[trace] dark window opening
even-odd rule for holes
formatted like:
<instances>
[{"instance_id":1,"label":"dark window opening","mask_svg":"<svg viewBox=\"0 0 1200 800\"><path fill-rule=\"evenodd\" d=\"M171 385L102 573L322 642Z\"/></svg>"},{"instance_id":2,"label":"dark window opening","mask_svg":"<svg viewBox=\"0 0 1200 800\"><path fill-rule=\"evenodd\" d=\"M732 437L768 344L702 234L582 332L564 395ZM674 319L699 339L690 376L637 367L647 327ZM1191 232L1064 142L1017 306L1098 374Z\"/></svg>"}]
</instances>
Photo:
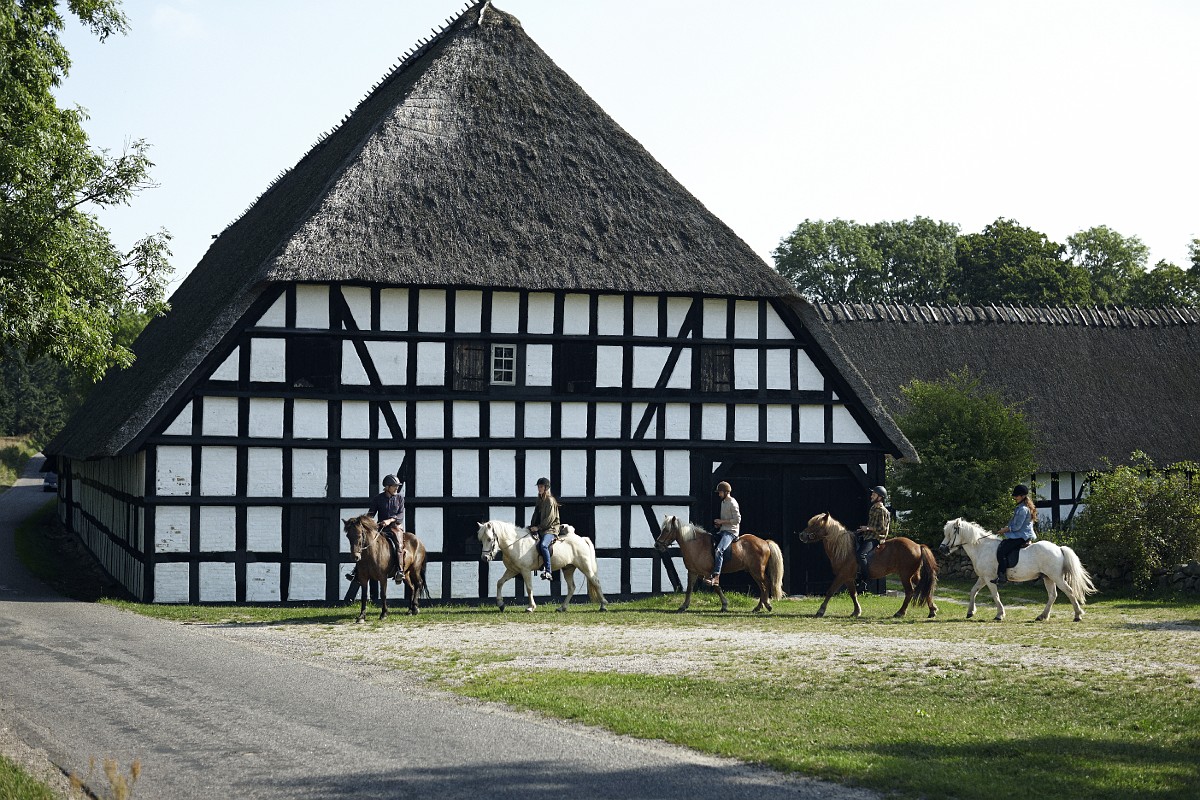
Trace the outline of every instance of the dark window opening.
<instances>
[{"instance_id":1,"label":"dark window opening","mask_svg":"<svg viewBox=\"0 0 1200 800\"><path fill-rule=\"evenodd\" d=\"M340 551L341 524L333 508L326 506L310 506L303 505L291 507L288 511L288 522L286 526L286 536L285 551L288 557L294 560L325 561Z\"/></svg>"},{"instance_id":2,"label":"dark window opening","mask_svg":"<svg viewBox=\"0 0 1200 800\"><path fill-rule=\"evenodd\" d=\"M492 344L491 349L491 383L495 385L516 385L516 346L509 344Z\"/></svg>"},{"instance_id":3,"label":"dark window opening","mask_svg":"<svg viewBox=\"0 0 1200 800\"><path fill-rule=\"evenodd\" d=\"M733 350L731 346L725 345L706 345L700 347L700 391L705 392L727 392L732 390L732 376Z\"/></svg>"},{"instance_id":4,"label":"dark window opening","mask_svg":"<svg viewBox=\"0 0 1200 800\"><path fill-rule=\"evenodd\" d=\"M296 337L288 340L286 348L286 363L287 381L290 386L297 388L335 388L340 382L340 341L329 337Z\"/></svg>"},{"instance_id":5,"label":"dark window opening","mask_svg":"<svg viewBox=\"0 0 1200 800\"><path fill-rule=\"evenodd\" d=\"M485 343L474 341L458 341L454 347L453 386L454 390L471 391L482 391L487 384L487 347Z\"/></svg>"},{"instance_id":6,"label":"dark window opening","mask_svg":"<svg viewBox=\"0 0 1200 800\"><path fill-rule=\"evenodd\" d=\"M597 369L597 348L595 344L582 342L563 342L555 347L554 387L557 391L565 393L588 393L595 389Z\"/></svg>"},{"instance_id":7,"label":"dark window opening","mask_svg":"<svg viewBox=\"0 0 1200 800\"><path fill-rule=\"evenodd\" d=\"M489 511L485 505L466 505L462 506L447 507L444 512L444 531L454 531L454 535L445 535L443 544L444 552L448 558L478 560L482 552L482 546L478 538L479 523L489 519ZM420 530L413 530L419 538Z\"/></svg>"}]
</instances>

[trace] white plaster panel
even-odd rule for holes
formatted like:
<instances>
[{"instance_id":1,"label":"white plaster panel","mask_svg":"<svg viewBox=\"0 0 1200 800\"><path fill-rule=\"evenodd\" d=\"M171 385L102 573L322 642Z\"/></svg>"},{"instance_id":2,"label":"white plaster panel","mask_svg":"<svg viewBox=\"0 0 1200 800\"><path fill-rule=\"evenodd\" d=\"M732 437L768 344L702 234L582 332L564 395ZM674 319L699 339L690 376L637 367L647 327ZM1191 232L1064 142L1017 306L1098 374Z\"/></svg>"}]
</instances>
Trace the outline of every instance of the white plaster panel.
<instances>
[{"instance_id":1,"label":"white plaster panel","mask_svg":"<svg viewBox=\"0 0 1200 800\"><path fill-rule=\"evenodd\" d=\"M495 497L512 497L517 495L516 482L516 452L512 450L493 450L488 451L489 469L489 482L488 495Z\"/></svg>"},{"instance_id":2,"label":"white plaster panel","mask_svg":"<svg viewBox=\"0 0 1200 800\"><path fill-rule=\"evenodd\" d=\"M250 380L257 382L286 382L286 343L284 339L278 338L256 338L251 339Z\"/></svg>"},{"instance_id":3,"label":"white plaster panel","mask_svg":"<svg viewBox=\"0 0 1200 800\"><path fill-rule=\"evenodd\" d=\"M421 289L418 296L418 325L417 330L425 332L442 332L446 331L447 309L447 294L445 290L437 289Z\"/></svg>"},{"instance_id":4,"label":"white plaster panel","mask_svg":"<svg viewBox=\"0 0 1200 800\"><path fill-rule=\"evenodd\" d=\"M738 348L733 350L734 360L734 389L756 389L760 386L758 380L759 354L758 349Z\"/></svg>"},{"instance_id":5,"label":"white plaster panel","mask_svg":"<svg viewBox=\"0 0 1200 800\"><path fill-rule=\"evenodd\" d=\"M365 450L342 450L340 454L340 484L339 493L342 498L368 497L373 493L374 481L370 473L370 453Z\"/></svg>"},{"instance_id":6,"label":"white plaster panel","mask_svg":"<svg viewBox=\"0 0 1200 800\"><path fill-rule=\"evenodd\" d=\"M185 436L191 434L193 415L193 403L189 401L170 424L163 432L163 435L173 435Z\"/></svg>"},{"instance_id":7,"label":"white plaster panel","mask_svg":"<svg viewBox=\"0 0 1200 800\"><path fill-rule=\"evenodd\" d=\"M491 402L489 408L490 434L491 438L513 438L516 434L516 403L503 401L501 402Z\"/></svg>"},{"instance_id":8,"label":"white plaster panel","mask_svg":"<svg viewBox=\"0 0 1200 800\"><path fill-rule=\"evenodd\" d=\"M633 347L632 352L632 385L636 388L653 388L657 383L671 353L671 347Z\"/></svg>"},{"instance_id":9,"label":"white plaster panel","mask_svg":"<svg viewBox=\"0 0 1200 800\"><path fill-rule=\"evenodd\" d=\"M656 559L650 558L630 558L630 593L647 593L653 591L653 575L658 563Z\"/></svg>"},{"instance_id":10,"label":"white plaster panel","mask_svg":"<svg viewBox=\"0 0 1200 800\"><path fill-rule=\"evenodd\" d=\"M363 401L343 401L341 411L340 432L343 439L365 439L370 438L370 417L371 407L369 402ZM380 430L387 430L386 425Z\"/></svg>"},{"instance_id":11,"label":"white plaster panel","mask_svg":"<svg viewBox=\"0 0 1200 800\"><path fill-rule=\"evenodd\" d=\"M297 399L293 405L293 429L292 434L294 439L329 439L329 413L328 402L323 400Z\"/></svg>"},{"instance_id":12,"label":"white plaster panel","mask_svg":"<svg viewBox=\"0 0 1200 800\"><path fill-rule=\"evenodd\" d=\"M665 425L665 439L690 439L690 430L691 408L689 404L683 403L668 403L664 405Z\"/></svg>"},{"instance_id":13,"label":"white plaster panel","mask_svg":"<svg viewBox=\"0 0 1200 800\"><path fill-rule=\"evenodd\" d=\"M237 436L238 430L238 398L208 396L203 399L202 430L204 436Z\"/></svg>"},{"instance_id":14,"label":"white plaster panel","mask_svg":"<svg viewBox=\"0 0 1200 800\"><path fill-rule=\"evenodd\" d=\"M453 561L451 565L451 598L473 598L478 596L478 577L481 563L477 561Z\"/></svg>"},{"instance_id":15,"label":"white plaster panel","mask_svg":"<svg viewBox=\"0 0 1200 800\"><path fill-rule=\"evenodd\" d=\"M391 401L390 405L402 437L407 425L407 404L402 401ZM391 428L383 412L382 407L378 411L378 429L380 439L388 439L397 438L391 433Z\"/></svg>"},{"instance_id":16,"label":"white plaster panel","mask_svg":"<svg viewBox=\"0 0 1200 800\"><path fill-rule=\"evenodd\" d=\"M186 552L190 551L190 508L186 506L158 506L155 510L155 543L154 552L159 553Z\"/></svg>"},{"instance_id":17,"label":"white plaster panel","mask_svg":"<svg viewBox=\"0 0 1200 800\"><path fill-rule=\"evenodd\" d=\"M588 295L576 294L567 294L564 301L564 311L563 330L564 334L581 334L585 335L590 333L590 304Z\"/></svg>"},{"instance_id":18,"label":"white plaster panel","mask_svg":"<svg viewBox=\"0 0 1200 800\"><path fill-rule=\"evenodd\" d=\"M588 437L587 424L587 404L574 402L561 403L561 438L584 438Z\"/></svg>"},{"instance_id":19,"label":"white plaster panel","mask_svg":"<svg viewBox=\"0 0 1200 800\"><path fill-rule=\"evenodd\" d=\"M426 583L431 599L442 599L442 564L439 562L428 562L426 568Z\"/></svg>"},{"instance_id":20,"label":"white plaster panel","mask_svg":"<svg viewBox=\"0 0 1200 800\"><path fill-rule=\"evenodd\" d=\"M519 294L512 292L494 292L492 296L492 307L491 330L498 333L516 333L519 329Z\"/></svg>"},{"instance_id":21,"label":"white plaster panel","mask_svg":"<svg viewBox=\"0 0 1200 800\"><path fill-rule=\"evenodd\" d=\"M293 563L288 566L290 574L288 596L288 601L303 601L324 600L326 595L326 566L322 563Z\"/></svg>"},{"instance_id":22,"label":"white plaster panel","mask_svg":"<svg viewBox=\"0 0 1200 800\"><path fill-rule=\"evenodd\" d=\"M805 351L796 351L797 363L797 390L823 390L825 382L823 376Z\"/></svg>"},{"instance_id":23,"label":"white plaster panel","mask_svg":"<svg viewBox=\"0 0 1200 800\"><path fill-rule=\"evenodd\" d=\"M690 495L691 491L690 460L690 452L685 450L665 450L663 454L663 480L662 495Z\"/></svg>"},{"instance_id":24,"label":"white plaster panel","mask_svg":"<svg viewBox=\"0 0 1200 800\"><path fill-rule=\"evenodd\" d=\"M772 305L768 302L766 309L766 337L769 339L792 339L793 335L786 324Z\"/></svg>"},{"instance_id":25,"label":"white plaster panel","mask_svg":"<svg viewBox=\"0 0 1200 800\"><path fill-rule=\"evenodd\" d=\"M791 364L793 351L781 349L770 349L765 351L767 389L778 389L787 390L791 388Z\"/></svg>"},{"instance_id":26,"label":"white plaster panel","mask_svg":"<svg viewBox=\"0 0 1200 800\"><path fill-rule=\"evenodd\" d=\"M550 386L552 382L553 356L553 345L539 345L531 344L526 346L526 386Z\"/></svg>"},{"instance_id":27,"label":"white plaster panel","mask_svg":"<svg viewBox=\"0 0 1200 800\"><path fill-rule=\"evenodd\" d=\"M439 450L417 450L416 454L415 469L414 473L417 491L421 497L441 497L445 492L443 473L443 453Z\"/></svg>"},{"instance_id":28,"label":"white plaster panel","mask_svg":"<svg viewBox=\"0 0 1200 800\"><path fill-rule=\"evenodd\" d=\"M660 529L654 533L656 537L661 531L662 520L667 516L674 516L685 522L689 522L690 508L686 505L658 505L653 506L655 518ZM670 585L668 581L665 585ZM688 494L687 491L682 494Z\"/></svg>"},{"instance_id":29,"label":"white plaster panel","mask_svg":"<svg viewBox=\"0 0 1200 800\"><path fill-rule=\"evenodd\" d=\"M587 455L585 451L579 450L562 450L560 456L560 476L558 489L561 496L576 497L583 497L587 495L586 485L587 471Z\"/></svg>"},{"instance_id":30,"label":"white plaster panel","mask_svg":"<svg viewBox=\"0 0 1200 800\"><path fill-rule=\"evenodd\" d=\"M184 561L175 563L156 563L154 569L154 603L185 603L189 602L190 578L190 565Z\"/></svg>"},{"instance_id":31,"label":"white plaster panel","mask_svg":"<svg viewBox=\"0 0 1200 800\"><path fill-rule=\"evenodd\" d=\"M595 438L620 438L622 433L621 404L613 402L596 403Z\"/></svg>"},{"instance_id":32,"label":"white plaster panel","mask_svg":"<svg viewBox=\"0 0 1200 800\"><path fill-rule=\"evenodd\" d=\"M554 295L550 293L530 293L527 298L528 308L528 315L527 332L538 334L552 334L554 330Z\"/></svg>"},{"instance_id":33,"label":"white plaster panel","mask_svg":"<svg viewBox=\"0 0 1200 800\"><path fill-rule=\"evenodd\" d=\"M440 401L418 401L416 405L416 438L427 438L439 439L445 437L445 412L444 403Z\"/></svg>"},{"instance_id":34,"label":"white plaster panel","mask_svg":"<svg viewBox=\"0 0 1200 800\"><path fill-rule=\"evenodd\" d=\"M201 602L234 602L236 598L235 564L222 562L200 562L199 567L199 598Z\"/></svg>"},{"instance_id":35,"label":"white plaster panel","mask_svg":"<svg viewBox=\"0 0 1200 800\"><path fill-rule=\"evenodd\" d=\"M692 382L692 370L691 366L692 352L690 348L686 348L682 350L669 379L666 388L671 389L690 389Z\"/></svg>"},{"instance_id":36,"label":"white plaster panel","mask_svg":"<svg viewBox=\"0 0 1200 800\"><path fill-rule=\"evenodd\" d=\"M281 598L281 577L282 569L280 563L253 562L246 564L246 602L279 602Z\"/></svg>"},{"instance_id":37,"label":"white plaster panel","mask_svg":"<svg viewBox=\"0 0 1200 800\"><path fill-rule=\"evenodd\" d=\"M343 508L339 509L339 521L351 519L365 513L364 507L357 507L355 508ZM348 555L350 551L348 539L345 537L344 528L338 538L339 544L339 554Z\"/></svg>"},{"instance_id":38,"label":"white plaster panel","mask_svg":"<svg viewBox=\"0 0 1200 800\"><path fill-rule=\"evenodd\" d=\"M702 404L701 417L701 439L708 441L723 441L726 437L727 407L723 404L710 404Z\"/></svg>"},{"instance_id":39,"label":"white plaster panel","mask_svg":"<svg viewBox=\"0 0 1200 800\"><path fill-rule=\"evenodd\" d=\"M370 379L354 344L348 340L342 342L341 383L345 385L370 385Z\"/></svg>"},{"instance_id":40,"label":"white plaster panel","mask_svg":"<svg viewBox=\"0 0 1200 800\"><path fill-rule=\"evenodd\" d=\"M735 418L734 438L738 441L756 441L760 440L759 423L759 405L739 404L734 408Z\"/></svg>"},{"instance_id":41,"label":"white plaster panel","mask_svg":"<svg viewBox=\"0 0 1200 800\"><path fill-rule=\"evenodd\" d=\"M210 380L229 381L237 381L239 378L240 354L240 347L233 350L220 365L210 375Z\"/></svg>"},{"instance_id":42,"label":"white plaster panel","mask_svg":"<svg viewBox=\"0 0 1200 800\"><path fill-rule=\"evenodd\" d=\"M597 346L597 370L596 383L597 387L618 387L622 386L623 348L619 346Z\"/></svg>"},{"instance_id":43,"label":"white plaster panel","mask_svg":"<svg viewBox=\"0 0 1200 800\"><path fill-rule=\"evenodd\" d=\"M292 497L326 497L328 493L328 451L323 449L292 449Z\"/></svg>"},{"instance_id":44,"label":"white plaster panel","mask_svg":"<svg viewBox=\"0 0 1200 800\"><path fill-rule=\"evenodd\" d=\"M597 334L602 335L624 335L624 297L620 295L600 295L598 299L598 325Z\"/></svg>"},{"instance_id":45,"label":"white plaster panel","mask_svg":"<svg viewBox=\"0 0 1200 800\"><path fill-rule=\"evenodd\" d=\"M1039 473L1034 476L1034 479L1030 487L1032 495L1036 498L1048 499L1051 495L1051 475L1048 473Z\"/></svg>"},{"instance_id":46,"label":"white plaster panel","mask_svg":"<svg viewBox=\"0 0 1200 800\"><path fill-rule=\"evenodd\" d=\"M457 290L455 296L454 321L454 329L459 332L481 332L483 293L477 290Z\"/></svg>"},{"instance_id":47,"label":"white plaster panel","mask_svg":"<svg viewBox=\"0 0 1200 800\"><path fill-rule=\"evenodd\" d=\"M657 463L656 451L650 450L631 450L631 454L634 467L642 482L647 494L658 494Z\"/></svg>"},{"instance_id":48,"label":"white plaster panel","mask_svg":"<svg viewBox=\"0 0 1200 800\"><path fill-rule=\"evenodd\" d=\"M622 528L621 514L622 510L620 506L596 506L595 511L596 529L594 543L597 548L620 548Z\"/></svg>"},{"instance_id":49,"label":"white plaster panel","mask_svg":"<svg viewBox=\"0 0 1200 800\"><path fill-rule=\"evenodd\" d=\"M598 450L595 454L595 496L619 496L623 495L621 476L621 450Z\"/></svg>"},{"instance_id":50,"label":"white plaster panel","mask_svg":"<svg viewBox=\"0 0 1200 800\"><path fill-rule=\"evenodd\" d=\"M480 493L479 452L475 450L454 450L451 455L452 461L452 497L478 497Z\"/></svg>"},{"instance_id":51,"label":"white plaster panel","mask_svg":"<svg viewBox=\"0 0 1200 800\"><path fill-rule=\"evenodd\" d=\"M329 287L324 285L304 284L297 284L296 289L296 328L307 329L326 329L330 328L329 311Z\"/></svg>"},{"instance_id":52,"label":"white plaster panel","mask_svg":"<svg viewBox=\"0 0 1200 800\"><path fill-rule=\"evenodd\" d=\"M380 450L378 458L379 468L381 475L373 476L371 484L372 488L367 496L376 494L383 489L382 482L383 477L388 474L398 474L407 452L400 450ZM401 492L405 491L402 487Z\"/></svg>"},{"instance_id":53,"label":"white plaster panel","mask_svg":"<svg viewBox=\"0 0 1200 800\"><path fill-rule=\"evenodd\" d=\"M429 552L442 552L444 548L444 541L446 534L444 530L444 510L439 507L422 507L409 510L410 518L406 522L408 526L421 541ZM455 531L450 533L455 536Z\"/></svg>"},{"instance_id":54,"label":"white plaster panel","mask_svg":"<svg viewBox=\"0 0 1200 800\"><path fill-rule=\"evenodd\" d=\"M801 405L799 409L799 442L825 442L824 411L823 406L811 405Z\"/></svg>"},{"instance_id":55,"label":"white plaster panel","mask_svg":"<svg viewBox=\"0 0 1200 800\"><path fill-rule=\"evenodd\" d=\"M400 341L367 341L365 345L371 360L383 385L402 385L407 384L408 343Z\"/></svg>"},{"instance_id":56,"label":"white plaster panel","mask_svg":"<svg viewBox=\"0 0 1200 800\"><path fill-rule=\"evenodd\" d=\"M446 366L446 346L444 342L419 342L417 346L417 362L416 381L418 385L435 385L440 386L445 384Z\"/></svg>"},{"instance_id":57,"label":"white plaster panel","mask_svg":"<svg viewBox=\"0 0 1200 800\"><path fill-rule=\"evenodd\" d=\"M793 416L792 407L787 405L777 405L773 404L767 406L767 441L774 442L790 442L792 438L792 422Z\"/></svg>"},{"instance_id":58,"label":"white plaster panel","mask_svg":"<svg viewBox=\"0 0 1200 800\"><path fill-rule=\"evenodd\" d=\"M275 506L251 506L246 509L247 542L246 547L248 552L271 553L282 552L282 508Z\"/></svg>"},{"instance_id":59,"label":"white plaster panel","mask_svg":"<svg viewBox=\"0 0 1200 800\"><path fill-rule=\"evenodd\" d=\"M550 477L550 469L551 455L549 450L527 450L525 462L525 486L532 496L536 496L536 481L541 477Z\"/></svg>"},{"instance_id":60,"label":"white plaster panel","mask_svg":"<svg viewBox=\"0 0 1200 800\"><path fill-rule=\"evenodd\" d=\"M200 495L217 496L234 495L236 491L237 468L235 447L201 447L201 464Z\"/></svg>"},{"instance_id":61,"label":"white plaster panel","mask_svg":"<svg viewBox=\"0 0 1200 800\"><path fill-rule=\"evenodd\" d=\"M284 429L284 400L280 398L270 398L250 397L249 401L248 420L248 436L255 438L282 438Z\"/></svg>"},{"instance_id":62,"label":"white plaster panel","mask_svg":"<svg viewBox=\"0 0 1200 800\"><path fill-rule=\"evenodd\" d=\"M759 301L737 300L734 307L735 338L757 340L759 336Z\"/></svg>"},{"instance_id":63,"label":"white plaster panel","mask_svg":"<svg viewBox=\"0 0 1200 800\"><path fill-rule=\"evenodd\" d=\"M256 323L256 327L284 327L286 324L286 293L281 293L267 310L263 314Z\"/></svg>"},{"instance_id":64,"label":"white plaster panel","mask_svg":"<svg viewBox=\"0 0 1200 800\"><path fill-rule=\"evenodd\" d=\"M551 404L540 402L527 402L524 407L525 417L524 434L526 438L549 438L551 434Z\"/></svg>"},{"instance_id":65,"label":"white plaster panel","mask_svg":"<svg viewBox=\"0 0 1200 800\"><path fill-rule=\"evenodd\" d=\"M645 507L638 505L631 508L630 527L630 542L632 547L647 546L652 545L657 535L657 525L653 529L646 516ZM652 509L651 515L655 514Z\"/></svg>"},{"instance_id":66,"label":"white plaster panel","mask_svg":"<svg viewBox=\"0 0 1200 800\"><path fill-rule=\"evenodd\" d=\"M380 307L380 329L386 331L405 331L409 329L409 298L407 289L382 289Z\"/></svg>"},{"instance_id":67,"label":"white plaster panel","mask_svg":"<svg viewBox=\"0 0 1200 800\"><path fill-rule=\"evenodd\" d=\"M709 339L727 339L727 326L728 304L726 300L709 298L703 301L703 337Z\"/></svg>"},{"instance_id":68,"label":"white plaster panel","mask_svg":"<svg viewBox=\"0 0 1200 800\"><path fill-rule=\"evenodd\" d=\"M602 590L607 595L619 594L621 590L621 560L617 558L597 558L597 564Z\"/></svg>"},{"instance_id":69,"label":"white plaster panel","mask_svg":"<svg viewBox=\"0 0 1200 800\"><path fill-rule=\"evenodd\" d=\"M631 404L631 437L636 435L636 432L650 408L649 403L639 402L635 402ZM657 407L649 411L650 416L643 439L652 439L657 438L657 426L656 421L657 411Z\"/></svg>"},{"instance_id":70,"label":"white plaster panel","mask_svg":"<svg viewBox=\"0 0 1200 800\"><path fill-rule=\"evenodd\" d=\"M692 299L684 297L668 297L667 302L667 328L666 335L672 337L678 337L685 319L692 306Z\"/></svg>"},{"instance_id":71,"label":"white plaster panel","mask_svg":"<svg viewBox=\"0 0 1200 800\"><path fill-rule=\"evenodd\" d=\"M488 513L488 520L496 520L508 522L515 525L517 518L517 509L512 507L490 506ZM473 533L477 534L477 530Z\"/></svg>"},{"instance_id":72,"label":"white plaster panel","mask_svg":"<svg viewBox=\"0 0 1200 800\"><path fill-rule=\"evenodd\" d=\"M480 403L471 401L454 401L453 406L453 437L458 438L476 438L480 436Z\"/></svg>"},{"instance_id":73,"label":"white plaster panel","mask_svg":"<svg viewBox=\"0 0 1200 800\"><path fill-rule=\"evenodd\" d=\"M633 335L638 336L659 336L659 299L655 297L638 296L633 298Z\"/></svg>"},{"instance_id":74,"label":"white plaster panel","mask_svg":"<svg viewBox=\"0 0 1200 800\"><path fill-rule=\"evenodd\" d=\"M364 287L343 286L341 290L343 298L350 312L355 328L360 331L370 330L372 326L371 311L371 289ZM348 325L343 321L343 328L348 329Z\"/></svg>"},{"instance_id":75,"label":"white plaster panel","mask_svg":"<svg viewBox=\"0 0 1200 800\"><path fill-rule=\"evenodd\" d=\"M838 443L869 443L870 440L845 406L835 405L832 410L832 422L833 442Z\"/></svg>"},{"instance_id":76,"label":"white plaster panel","mask_svg":"<svg viewBox=\"0 0 1200 800\"><path fill-rule=\"evenodd\" d=\"M200 510L199 531L199 550L205 552L220 552L233 551L236 547L236 511L234 507L228 506L202 506Z\"/></svg>"},{"instance_id":77,"label":"white plaster panel","mask_svg":"<svg viewBox=\"0 0 1200 800\"><path fill-rule=\"evenodd\" d=\"M282 492L282 463L283 451L279 448L247 448L247 496L279 497Z\"/></svg>"}]
</instances>

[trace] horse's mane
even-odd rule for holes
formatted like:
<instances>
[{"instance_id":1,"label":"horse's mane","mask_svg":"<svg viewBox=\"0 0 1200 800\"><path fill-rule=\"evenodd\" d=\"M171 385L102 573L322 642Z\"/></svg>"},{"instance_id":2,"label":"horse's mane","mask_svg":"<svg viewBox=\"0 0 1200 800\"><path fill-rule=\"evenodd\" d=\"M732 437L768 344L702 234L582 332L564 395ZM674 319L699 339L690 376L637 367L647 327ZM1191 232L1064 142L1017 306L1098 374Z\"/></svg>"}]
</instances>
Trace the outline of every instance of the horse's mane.
<instances>
[{"instance_id":1,"label":"horse's mane","mask_svg":"<svg viewBox=\"0 0 1200 800\"><path fill-rule=\"evenodd\" d=\"M677 524L679 528L679 532L678 537L680 541L690 541L695 538L699 534L711 535L707 530L700 526L690 522L685 523L676 519Z\"/></svg>"},{"instance_id":2,"label":"horse's mane","mask_svg":"<svg viewBox=\"0 0 1200 800\"><path fill-rule=\"evenodd\" d=\"M837 520L831 516L827 516L826 527L830 529L825 533L825 539L828 544L828 556L831 563L837 564L854 557L855 543L855 537L853 533Z\"/></svg>"},{"instance_id":3,"label":"horse's mane","mask_svg":"<svg viewBox=\"0 0 1200 800\"><path fill-rule=\"evenodd\" d=\"M368 513L352 518L348 520L349 523L358 524L370 531L374 531L378 530L377 523L375 519Z\"/></svg>"},{"instance_id":4,"label":"horse's mane","mask_svg":"<svg viewBox=\"0 0 1200 800\"><path fill-rule=\"evenodd\" d=\"M968 544L992 536L991 531L976 523L960 518L948 521L946 525L947 529L958 523L960 527L960 537L959 542ZM974 535L971 538L961 537L961 531L966 531Z\"/></svg>"}]
</instances>

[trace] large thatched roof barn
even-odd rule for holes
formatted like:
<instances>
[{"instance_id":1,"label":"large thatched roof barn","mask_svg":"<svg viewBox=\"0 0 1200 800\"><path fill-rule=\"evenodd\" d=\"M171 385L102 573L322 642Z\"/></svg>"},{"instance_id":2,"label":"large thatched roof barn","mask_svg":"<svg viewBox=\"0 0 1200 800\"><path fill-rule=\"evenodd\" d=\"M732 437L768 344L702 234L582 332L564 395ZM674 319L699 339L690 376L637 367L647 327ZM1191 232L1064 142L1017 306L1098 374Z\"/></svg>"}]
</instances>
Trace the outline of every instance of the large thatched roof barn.
<instances>
[{"instance_id":1,"label":"large thatched roof barn","mask_svg":"<svg viewBox=\"0 0 1200 800\"><path fill-rule=\"evenodd\" d=\"M783 280L679 184L531 41L514 18L483 3L471 7L386 76L357 109L226 229L137 343L133 368L110 374L49 448L61 473L61 516L137 598L159 602L333 601L344 595L347 557L339 519L363 512L385 473L403 471L409 523L431 552L428 580L435 597L482 598L491 593L499 565L479 564L476 521L492 517L526 523L537 477L549 476L565 506L563 518L596 541L606 593L652 593L677 583L676 568L651 549L663 513L711 520L715 481L730 479L745 511L745 529L778 539L788 552L792 590L822 579L823 560L809 561L789 533L818 509L862 516L866 486L882 481L884 456L912 456L911 447L838 351L809 335L815 312Z\"/></svg>"},{"instance_id":2,"label":"large thatched roof barn","mask_svg":"<svg viewBox=\"0 0 1200 800\"><path fill-rule=\"evenodd\" d=\"M1200 461L1200 413L1196 397L1200 386L1200 310L1181 308L1151 310L822 304L816 307L821 325L869 380L874 391L891 413L898 411L900 388L914 379L937 380L965 367L1009 401L1020 404L1036 434L1039 474L1035 475L1039 505L1049 510L1052 521L1066 522L1086 493L1086 473L1127 462L1135 449L1147 453L1161 466L1185 460Z\"/></svg>"}]
</instances>

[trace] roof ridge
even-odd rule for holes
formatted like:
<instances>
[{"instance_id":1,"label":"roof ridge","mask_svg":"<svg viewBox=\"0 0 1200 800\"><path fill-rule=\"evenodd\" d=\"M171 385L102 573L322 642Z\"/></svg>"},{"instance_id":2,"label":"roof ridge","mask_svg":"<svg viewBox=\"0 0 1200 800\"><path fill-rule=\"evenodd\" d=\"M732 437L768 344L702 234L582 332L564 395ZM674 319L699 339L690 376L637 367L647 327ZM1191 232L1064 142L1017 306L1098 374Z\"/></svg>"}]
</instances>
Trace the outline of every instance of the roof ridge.
<instances>
[{"instance_id":1,"label":"roof ridge","mask_svg":"<svg viewBox=\"0 0 1200 800\"><path fill-rule=\"evenodd\" d=\"M906 323L940 325L973 324L989 322L1022 325L1057 325L1112 328L1141 328L1200 324L1200 307L1172 306L1152 308L1106 304L1081 305L961 304L948 303L852 302L841 301L836 303L820 302L813 303L823 321L836 323L847 322Z\"/></svg>"}]
</instances>

